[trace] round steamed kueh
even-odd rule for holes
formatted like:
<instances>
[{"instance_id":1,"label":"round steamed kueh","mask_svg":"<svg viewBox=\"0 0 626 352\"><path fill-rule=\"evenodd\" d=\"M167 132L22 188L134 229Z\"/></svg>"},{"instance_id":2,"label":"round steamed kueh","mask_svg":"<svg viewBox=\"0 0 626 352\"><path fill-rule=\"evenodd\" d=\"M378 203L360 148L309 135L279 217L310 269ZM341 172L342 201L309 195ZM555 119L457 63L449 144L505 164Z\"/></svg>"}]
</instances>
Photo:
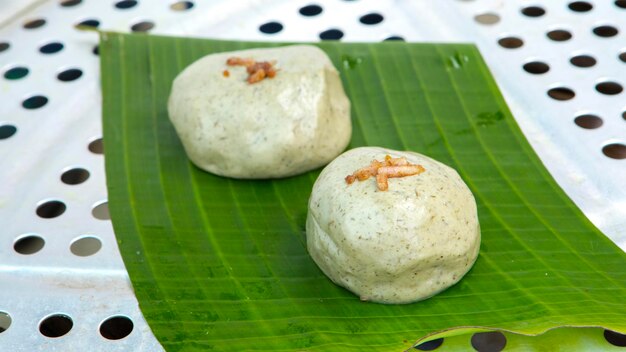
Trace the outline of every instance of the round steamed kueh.
<instances>
[{"instance_id":1,"label":"round steamed kueh","mask_svg":"<svg viewBox=\"0 0 626 352\"><path fill-rule=\"evenodd\" d=\"M202 169L218 175L242 179L278 178L299 174L327 164L345 149L351 136L350 105L344 91L337 71L326 54L316 46L298 45L275 48L247 50L214 54L203 57L186 68L174 80L168 106L169 116L190 160ZM275 62L276 76L251 84L246 81L248 74L244 66L226 66L226 60L232 57L251 58L257 61Z\"/></svg>"},{"instance_id":2,"label":"round steamed kueh","mask_svg":"<svg viewBox=\"0 0 626 352\"><path fill-rule=\"evenodd\" d=\"M347 151L326 166L316 181L309 201L306 227L308 251L321 270L335 283L355 293L363 300L385 303L408 303L425 299L455 284L469 271L477 257L480 245L480 231L475 200L471 192L455 170L439 162L418 153L396 151L374 147L364 147ZM377 160L382 161L387 154L394 158L405 157L410 163L422 165L425 169L422 174L398 178L388 178L388 191L379 191L374 177L347 185L345 177Z\"/></svg>"}]
</instances>

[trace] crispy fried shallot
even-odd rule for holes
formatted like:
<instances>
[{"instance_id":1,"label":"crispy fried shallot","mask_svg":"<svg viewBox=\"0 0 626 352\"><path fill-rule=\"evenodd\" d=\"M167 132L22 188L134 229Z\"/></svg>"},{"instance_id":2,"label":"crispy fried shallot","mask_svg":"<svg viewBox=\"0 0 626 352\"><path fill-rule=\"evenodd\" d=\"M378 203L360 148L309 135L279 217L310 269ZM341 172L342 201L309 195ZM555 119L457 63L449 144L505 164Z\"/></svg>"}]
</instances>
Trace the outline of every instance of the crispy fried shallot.
<instances>
[{"instance_id":1,"label":"crispy fried shallot","mask_svg":"<svg viewBox=\"0 0 626 352\"><path fill-rule=\"evenodd\" d=\"M245 66L248 74L247 83L252 84L258 82L266 78L275 78L277 70L274 67L275 62L271 62L265 61L257 62L250 58L230 57L232 58L228 58L226 64L229 66Z\"/></svg>"},{"instance_id":2,"label":"crispy fried shallot","mask_svg":"<svg viewBox=\"0 0 626 352\"><path fill-rule=\"evenodd\" d=\"M417 175L425 171L423 166L409 163L404 157L394 158L387 154L384 161L373 160L369 166L360 169L345 178L346 183L350 185L355 181L363 181L373 176L376 177L377 186L380 191L384 191L388 190L388 178L396 178Z\"/></svg>"},{"instance_id":3,"label":"crispy fried shallot","mask_svg":"<svg viewBox=\"0 0 626 352\"><path fill-rule=\"evenodd\" d=\"M256 62L253 59L249 58L243 59L245 58L236 57L232 57L227 59L227 65L230 66L245 66L247 67L252 65Z\"/></svg>"}]
</instances>

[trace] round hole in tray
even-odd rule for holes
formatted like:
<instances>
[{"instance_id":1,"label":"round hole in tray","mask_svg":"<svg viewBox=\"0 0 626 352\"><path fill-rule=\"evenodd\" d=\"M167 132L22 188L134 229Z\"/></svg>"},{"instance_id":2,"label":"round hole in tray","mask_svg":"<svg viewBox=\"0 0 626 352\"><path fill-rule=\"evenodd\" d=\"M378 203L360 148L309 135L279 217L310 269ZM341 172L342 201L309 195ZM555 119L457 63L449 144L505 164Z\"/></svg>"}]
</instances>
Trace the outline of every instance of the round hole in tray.
<instances>
[{"instance_id":1,"label":"round hole in tray","mask_svg":"<svg viewBox=\"0 0 626 352\"><path fill-rule=\"evenodd\" d=\"M64 48L63 44L59 42L51 42L44 45L39 48L39 51L44 54L52 54L56 53L60 51Z\"/></svg>"},{"instance_id":2,"label":"round hole in tray","mask_svg":"<svg viewBox=\"0 0 626 352\"><path fill-rule=\"evenodd\" d=\"M479 23L485 25L492 25L497 23L500 21L500 17L497 14L493 13L482 13L484 14L479 14L474 17L474 20Z\"/></svg>"},{"instance_id":3,"label":"round hole in tray","mask_svg":"<svg viewBox=\"0 0 626 352\"><path fill-rule=\"evenodd\" d=\"M619 32L617 28L613 26L609 25L602 25L600 26L594 27L592 31L596 35L603 38L609 38L617 35Z\"/></svg>"},{"instance_id":4,"label":"round hole in tray","mask_svg":"<svg viewBox=\"0 0 626 352\"><path fill-rule=\"evenodd\" d=\"M273 22L268 22L263 24L259 27L259 31L266 34L275 34L283 30L283 26L282 24L278 22L272 21Z\"/></svg>"},{"instance_id":5,"label":"round hole in tray","mask_svg":"<svg viewBox=\"0 0 626 352\"><path fill-rule=\"evenodd\" d=\"M416 346L415 347L416 350L423 351L432 351L437 349L443 344L444 340L443 338L439 338L433 340L422 343Z\"/></svg>"},{"instance_id":6,"label":"round hole in tray","mask_svg":"<svg viewBox=\"0 0 626 352\"><path fill-rule=\"evenodd\" d=\"M405 41L405 39L404 38L400 36L394 35L395 36L391 36L384 39L384 41Z\"/></svg>"},{"instance_id":7,"label":"round hole in tray","mask_svg":"<svg viewBox=\"0 0 626 352\"><path fill-rule=\"evenodd\" d=\"M369 25L373 25L381 23L384 19L384 18L381 14L377 13L371 13L364 15L359 18L359 22L363 24Z\"/></svg>"},{"instance_id":8,"label":"round hole in tray","mask_svg":"<svg viewBox=\"0 0 626 352\"><path fill-rule=\"evenodd\" d=\"M299 13L304 16L310 17L320 15L323 11L323 10L321 6L314 4L310 4L299 9Z\"/></svg>"},{"instance_id":9,"label":"round hole in tray","mask_svg":"<svg viewBox=\"0 0 626 352\"><path fill-rule=\"evenodd\" d=\"M131 319L125 316L118 315L110 317L101 323L99 330L100 334L105 338L111 340L117 340L122 339L128 336L133 331L134 325Z\"/></svg>"},{"instance_id":10,"label":"round hole in tray","mask_svg":"<svg viewBox=\"0 0 626 352\"><path fill-rule=\"evenodd\" d=\"M40 251L45 245L45 240L41 237L35 234L28 234L19 237L14 243L14 250L18 253L24 255L28 255L36 253Z\"/></svg>"},{"instance_id":11,"label":"round hole in tray","mask_svg":"<svg viewBox=\"0 0 626 352\"><path fill-rule=\"evenodd\" d=\"M10 44L7 42L0 42L0 52L3 52L9 49L10 48Z\"/></svg>"},{"instance_id":12,"label":"round hole in tray","mask_svg":"<svg viewBox=\"0 0 626 352\"><path fill-rule=\"evenodd\" d=\"M175 2L170 5L170 9L174 10L175 11L183 11L188 10L194 7L194 3L190 1L178 1L176 2Z\"/></svg>"},{"instance_id":13,"label":"round hole in tray","mask_svg":"<svg viewBox=\"0 0 626 352\"><path fill-rule=\"evenodd\" d=\"M110 215L108 207L108 203L105 199L104 201L97 202L93 207L92 210L92 214L96 219L103 220L110 220Z\"/></svg>"},{"instance_id":14,"label":"round hole in tray","mask_svg":"<svg viewBox=\"0 0 626 352\"><path fill-rule=\"evenodd\" d=\"M93 153L96 154L103 154L104 150L104 147L102 138L97 138L93 140L88 144L88 150Z\"/></svg>"},{"instance_id":15,"label":"round hole in tray","mask_svg":"<svg viewBox=\"0 0 626 352\"><path fill-rule=\"evenodd\" d=\"M566 41L572 38L572 34L568 31L563 29L555 29L557 30L552 30L548 32L546 34L548 38L554 41L561 42Z\"/></svg>"},{"instance_id":16,"label":"round hole in tray","mask_svg":"<svg viewBox=\"0 0 626 352\"><path fill-rule=\"evenodd\" d=\"M67 82L73 81L81 77L83 73L82 70L75 68L70 68L72 69L67 69L61 72L57 75L57 77L60 81Z\"/></svg>"},{"instance_id":17,"label":"round hole in tray","mask_svg":"<svg viewBox=\"0 0 626 352\"><path fill-rule=\"evenodd\" d=\"M5 331L10 327L12 320L9 314L3 311L0 311L0 333L4 332Z\"/></svg>"},{"instance_id":18,"label":"round hole in tray","mask_svg":"<svg viewBox=\"0 0 626 352\"><path fill-rule=\"evenodd\" d=\"M81 3L83 1L81 0L62 0L60 3L61 6L64 7L72 7L77 5Z\"/></svg>"},{"instance_id":19,"label":"round hole in tray","mask_svg":"<svg viewBox=\"0 0 626 352\"><path fill-rule=\"evenodd\" d=\"M572 89L565 87L556 87L548 90L547 94L552 98L556 100L563 101L569 100L575 97L575 93Z\"/></svg>"},{"instance_id":20,"label":"round hole in tray","mask_svg":"<svg viewBox=\"0 0 626 352\"><path fill-rule=\"evenodd\" d=\"M609 330L604 330L604 334L603 334L606 341L615 346L622 347L626 347L626 335L622 334Z\"/></svg>"},{"instance_id":21,"label":"round hole in tray","mask_svg":"<svg viewBox=\"0 0 626 352\"><path fill-rule=\"evenodd\" d=\"M24 77L29 73L29 69L27 67L19 66L15 66L5 71L4 76L7 79L11 80L15 80L20 79Z\"/></svg>"},{"instance_id":22,"label":"round hole in tray","mask_svg":"<svg viewBox=\"0 0 626 352\"><path fill-rule=\"evenodd\" d=\"M65 335L71 330L73 326L73 322L71 318L64 314L54 314L45 318L40 322L39 326L39 330L41 334L47 337L54 338L60 337Z\"/></svg>"},{"instance_id":23,"label":"round hole in tray","mask_svg":"<svg viewBox=\"0 0 626 352\"><path fill-rule=\"evenodd\" d=\"M619 8L626 9L626 0L615 0L614 4Z\"/></svg>"},{"instance_id":24,"label":"round hole in tray","mask_svg":"<svg viewBox=\"0 0 626 352\"><path fill-rule=\"evenodd\" d=\"M155 27L154 23L150 21L141 21L137 23L136 23L131 26L131 31L134 32L147 32L151 30Z\"/></svg>"},{"instance_id":25,"label":"round hole in tray","mask_svg":"<svg viewBox=\"0 0 626 352\"><path fill-rule=\"evenodd\" d=\"M606 95L613 95L620 94L623 90L623 89L622 85L616 82L610 81L605 81L597 84L595 88L599 92Z\"/></svg>"},{"instance_id":26,"label":"round hole in tray","mask_svg":"<svg viewBox=\"0 0 626 352\"><path fill-rule=\"evenodd\" d=\"M119 9L128 9L132 8L136 6L138 2L134 0L124 0L116 2L114 6Z\"/></svg>"},{"instance_id":27,"label":"round hole in tray","mask_svg":"<svg viewBox=\"0 0 626 352\"><path fill-rule=\"evenodd\" d=\"M89 178L90 174L88 170L79 167L75 167L63 172L61 176L61 181L66 184L71 185L76 185L80 184L84 182Z\"/></svg>"},{"instance_id":28,"label":"round hole in tray","mask_svg":"<svg viewBox=\"0 0 626 352\"><path fill-rule=\"evenodd\" d=\"M550 68L549 65L543 62L539 61L532 61L523 65L523 69L527 72L533 74L543 74L549 71Z\"/></svg>"},{"instance_id":29,"label":"round hole in tray","mask_svg":"<svg viewBox=\"0 0 626 352\"><path fill-rule=\"evenodd\" d=\"M603 120L599 117L595 115L591 114L585 114L577 116L574 120L575 124L582 128L589 129L595 129L601 127L603 124Z\"/></svg>"},{"instance_id":30,"label":"round hole in tray","mask_svg":"<svg viewBox=\"0 0 626 352\"><path fill-rule=\"evenodd\" d=\"M100 239L96 237L92 236L81 236L72 241L70 246L70 250L74 255L84 257L93 255L99 251L102 247L102 243Z\"/></svg>"},{"instance_id":31,"label":"round hole in tray","mask_svg":"<svg viewBox=\"0 0 626 352\"><path fill-rule=\"evenodd\" d=\"M520 38L512 36L508 36L502 38L498 40L498 43L501 47L509 49L515 49L523 46L523 42Z\"/></svg>"},{"instance_id":32,"label":"round hole in tray","mask_svg":"<svg viewBox=\"0 0 626 352\"><path fill-rule=\"evenodd\" d=\"M590 3L585 1L575 1L568 4L568 8L573 11L576 12L587 12L592 10L594 6Z\"/></svg>"},{"instance_id":33,"label":"round hole in tray","mask_svg":"<svg viewBox=\"0 0 626 352\"><path fill-rule=\"evenodd\" d=\"M595 58L589 55L587 55L581 54L583 55L578 55L574 56L570 59L570 63L575 66L583 68L586 68L594 66L597 62Z\"/></svg>"},{"instance_id":34,"label":"round hole in tray","mask_svg":"<svg viewBox=\"0 0 626 352\"><path fill-rule=\"evenodd\" d=\"M471 340L471 344L474 349L479 352L497 352L501 351L505 348L506 344L506 338L503 333L495 331L491 332L486 332L476 333L472 335Z\"/></svg>"},{"instance_id":35,"label":"round hole in tray","mask_svg":"<svg viewBox=\"0 0 626 352\"><path fill-rule=\"evenodd\" d=\"M100 21L96 19L86 19L76 24L79 26L94 28L98 28L100 24Z\"/></svg>"},{"instance_id":36,"label":"round hole in tray","mask_svg":"<svg viewBox=\"0 0 626 352\"><path fill-rule=\"evenodd\" d=\"M66 210L66 206L64 202L57 200L49 200L41 202L36 209L36 213L39 217L47 219L55 218L63 214Z\"/></svg>"},{"instance_id":37,"label":"round hole in tray","mask_svg":"<svg viewBox=\"0 0 626 352\"><path fill-rule=\"evenodd\" d=\"M534 18L543 16L546 12L545 9L539 6L530 6L522 8L521 13L526 16L528 17L532 17Z\"/></svg>"},{"instance_id":38,"label":"round hole in tray","mask_svg":"<svg viewBox=\"0 0 626 352\"><path fill-rule=\"evenodd\" d=\"M17 128L15 126L8 124L3 124L5 125L0 125L0 140L2 140L7 139L11 137L17 132Z\"/></svg>"},{"instance_id":39,"label":"round hole in tray","mask_svg":"<svg viewBox=\"0 0 626 352\"><path fill-rule=\"evenodd\" d=\"M46 21L45 19L39 18L37 19L35 19L27 21L23 24L23 28L28 29L34 29L39 28L45 25Z\"/></svg>"},{"instance_id":40,"label":"round hole in tray","mask_svg":"<svg viewBox=\"0 0 626 352\"><path fill-rule=\"evenodd\" d=\"M334 29L329 29L324 31L319 34L319 38L323 40L337 40L341 39L344 35L344 34L341 30L332 28Z\"/></svg>"},{"instance_id":41,"label":"round hole in tray","mask_svg":"<svg viewBox=\"0 0 626 352\"><path fill-rule=\"evenodd\" d=\"M622 62L626 63L626 51L624 51L619 54L618 53L618 57Z\"/></svg>"},{"instance_id":42,"label":"round hole in tray","mask_svg":"<svg viewBox=\"0 0 626 352\"><path fill-rule=\"evenodd\" d=\"M92 50L92 53L97 56L99 55L99 45L95 45Z\"/></svg>"},{"instance_id":43,"label":"round hole in tray","mask_svg":"<svg viewBox=\"0 0 626 352\"><path fill-rule=\"evenodd\" d=\"M48 103L48 98L44 96L40 95L35 95L26 99L22 102L22 106L26 109L27 109L31 110L40 108L44 106Z\"/></svg>"},{"instance_id":44,"label":"round hole in tray","mask_svg":"<svg viewBox=\"0 0 626 352\"><path fill-rule=\"evenodd\" d=\"M626 159L626 145L619 143L611 143L606 145L602 148L602 152L608 157L614 159Z\"/></svg>"}]
</instances>

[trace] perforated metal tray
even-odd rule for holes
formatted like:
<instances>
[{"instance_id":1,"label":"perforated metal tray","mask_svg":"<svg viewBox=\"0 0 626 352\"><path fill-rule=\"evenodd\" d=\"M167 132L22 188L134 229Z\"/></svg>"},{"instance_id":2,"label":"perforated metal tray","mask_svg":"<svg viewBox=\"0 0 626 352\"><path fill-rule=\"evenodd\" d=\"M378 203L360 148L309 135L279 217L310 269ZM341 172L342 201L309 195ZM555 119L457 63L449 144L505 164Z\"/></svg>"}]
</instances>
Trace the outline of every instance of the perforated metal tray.
<instances>
[{"instance_id":1,"label":"perforated metal tray","mask_svg":"<svg viewBox=\"0 0 626 352\"><path fill-rule=\"evenodd\" d=\"M157 351L162 349L143 320L122 262L108 215L101 140L99 77L96 34L76 31L74 25L80 23L110 30L235 39L285 41L318 41L320 37L352 41L397 40L443 42L475 42L482 51L515 117L547 168L578 206L612 240L626 250L626 93L622 92L626 79L626 1L546 1L542 2L482 0L466 1L387 0L205 1L104 1L70 0L30 1L6 0L0 3L0 286L0 351L94 350L101 351Z\"/></svg>"}]
</instances>

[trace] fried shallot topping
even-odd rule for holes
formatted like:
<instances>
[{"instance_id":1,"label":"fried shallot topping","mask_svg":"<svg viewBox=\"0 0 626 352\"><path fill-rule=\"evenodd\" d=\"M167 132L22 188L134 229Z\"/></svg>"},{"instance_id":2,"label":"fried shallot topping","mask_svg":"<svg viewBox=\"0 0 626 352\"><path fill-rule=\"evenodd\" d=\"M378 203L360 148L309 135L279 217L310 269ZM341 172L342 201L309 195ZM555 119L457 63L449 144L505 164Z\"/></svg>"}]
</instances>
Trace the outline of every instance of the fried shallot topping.
<instances>
[{"instance_id":1,"label":"fried shallot topping","mask_svg":"<svg viewBox=\"0 0 626 352\"><path fill-rule=\"evenodd\" d=\"M249 58L232 57L228 58L226 64L229 66L245 66L248 74L247 83L252 84L258 82L266 78L274 78L277 72L273 65L276 63L265 61L257 62L253 59Z\"/></svg>"},{"instance_id":2,"label":"fried shallot topping","mask_svg":"<svg viewBox=\"0 0 626 352\"><path fill-rule=\"evenodd\" d=\"M376 181L379 191L388 191L388 178L396 178L421 174L425 170L423 166L409 163L404 157L394 158L387 154L384 161L373 160L369 166L360 169L354 172L353 174L346 176L345 180L348 185L352 184L355 180L363 181L373 176L376 177Z\"/></svg>"},{"instance_id":3,"label":"fried shallot topping","mask_svg":"<svg viewBox=\"0 0 626 352\"><path fill-rule=\"evenodd\" d=\"M228 77L230 76L230 72L228 70L224 70L223 73L222 73L224 77Z\"/></svg>"}]
</instances>

